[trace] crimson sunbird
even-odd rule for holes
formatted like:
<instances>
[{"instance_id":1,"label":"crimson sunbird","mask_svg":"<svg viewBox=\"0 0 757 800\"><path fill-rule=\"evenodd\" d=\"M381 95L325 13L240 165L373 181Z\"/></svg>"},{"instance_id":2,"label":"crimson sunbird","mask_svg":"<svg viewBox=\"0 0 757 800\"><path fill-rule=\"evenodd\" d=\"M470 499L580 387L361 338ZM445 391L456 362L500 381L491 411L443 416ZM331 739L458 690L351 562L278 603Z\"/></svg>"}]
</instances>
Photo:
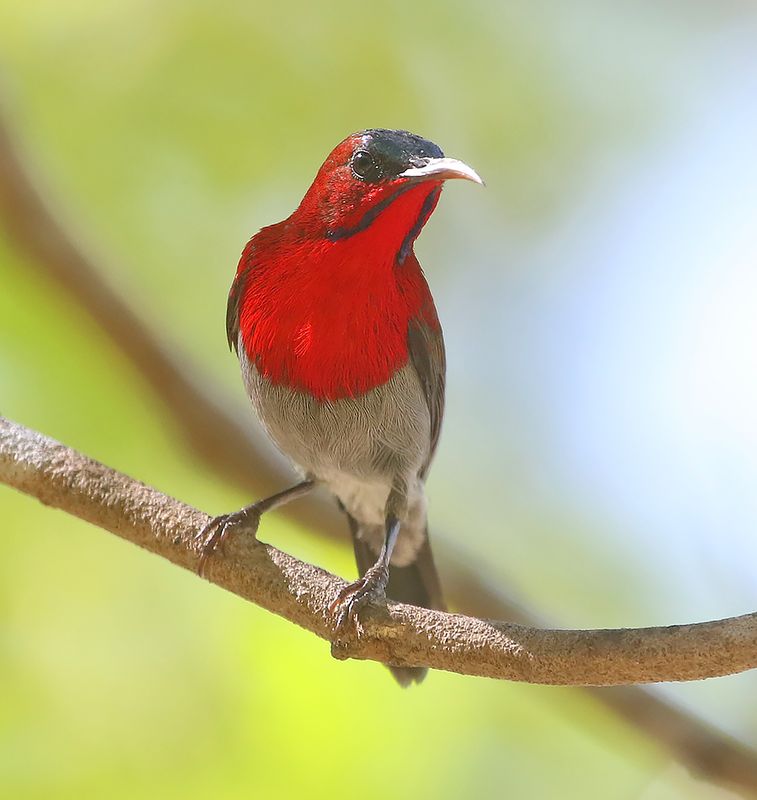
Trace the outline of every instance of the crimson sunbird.
<instances>
[{"instance_id":1,"label":"crimson sunbird","mask_svg":"<svg viewBox=\"0 0 757 800\"><path fill-rule=\"evenodd\" d=\"M384 598L441 610L445 606L429 543L424 485L439 438L444 407L445 355L442 333L432 296L414 251L414 243L436 206L445 180L456 178L483 183L475 171L463 162L445 156L436 144L404 130L370 129L353 134L340 143L326 159L297 209L286 220L262 229L246 244L229 294L226 323L228 341L239 357L245 387L259 418L273 442L293 463L302 479L295 485L235 512L216 517L198 534L202 547L200 570L230 529L256 534L261 514L301 496L320 484L333 494L348 518L360 578L340 592L332 605L339 627L352 620L366 602ZM402 686L424 678L425 669L389 666Z\"/></svg>"}]
</instances>

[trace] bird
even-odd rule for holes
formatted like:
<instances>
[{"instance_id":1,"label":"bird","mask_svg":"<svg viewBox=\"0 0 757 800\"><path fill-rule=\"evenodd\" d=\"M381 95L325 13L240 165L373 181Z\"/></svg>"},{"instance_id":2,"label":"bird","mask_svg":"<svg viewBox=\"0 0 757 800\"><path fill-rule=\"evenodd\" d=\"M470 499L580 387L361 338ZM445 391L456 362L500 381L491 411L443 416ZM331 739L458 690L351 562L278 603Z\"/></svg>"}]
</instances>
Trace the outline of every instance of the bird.
<instances>
[{"instance_id":1,"label":"bird","mask_svg":"<svg viewBox=\"0 0 757 800\"><path fill-rule=\"evenodd\" d=\"M462 179L484 184L478 174L464 162L446 157L438 145L409 131L375 128L348 135L328 155L296 210L281 222L262 228L244 247L228 297L226 327L228 343L238 356L245 388L262 426L279 450L290 460L301 478L295 485L237 511L214 517L198 534L201 575L214 551L232 530L256 535L261 515L323 486L335 497L348 522L360 577L335 596L331 608L339 629L357 619L365 604L389 599L429 608L446 610L428 536L425 484L438 443L444 410L446 361L442 331L431 292L414 251L415 242L437 205L445 180ZM387 665L402 686L423 680L425 668Z\"/></svg>"}]
</instances>

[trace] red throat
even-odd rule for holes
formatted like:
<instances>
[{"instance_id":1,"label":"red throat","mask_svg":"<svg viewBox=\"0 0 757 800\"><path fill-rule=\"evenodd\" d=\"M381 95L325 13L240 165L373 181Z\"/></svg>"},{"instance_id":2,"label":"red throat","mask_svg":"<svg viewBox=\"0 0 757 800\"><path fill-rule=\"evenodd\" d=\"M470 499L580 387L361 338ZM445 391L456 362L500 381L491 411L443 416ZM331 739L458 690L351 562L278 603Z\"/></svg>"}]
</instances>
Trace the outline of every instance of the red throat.
<instances>
[{"instance_id":1,"label":"red throat","mask_svg":"<svg viewBox=\"0 0 757 800\"><path fill-rule=\"evenodd\" d=\"M440 192L437 183L391 189L380 211L349 228L313 231L313 208L303 205L286 221L264 229L250 241L240 261L235 288L240 291L239 332L247 356L265 378L326 400L358 396L388 381L408 361L407 334L409 321L420 318L435 329L439 325L430 292L411 245L435 207Z\"/></svg>"}]
</instances>

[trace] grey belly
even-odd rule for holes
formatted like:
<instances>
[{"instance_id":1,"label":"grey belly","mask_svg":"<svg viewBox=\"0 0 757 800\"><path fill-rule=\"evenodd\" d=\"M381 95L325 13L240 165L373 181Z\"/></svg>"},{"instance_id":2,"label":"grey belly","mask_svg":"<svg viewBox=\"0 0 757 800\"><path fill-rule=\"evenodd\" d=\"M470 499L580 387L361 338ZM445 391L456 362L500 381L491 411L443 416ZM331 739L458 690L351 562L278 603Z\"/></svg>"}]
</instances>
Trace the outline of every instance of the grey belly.
<instances>
[{"instance_id":1,"label":"grey belly","mask_svg":"<svg viewBox=\"0 0 757 800\"><path fill-rule=\"evenodd\" d=\"M273 385L259 374L240 347L240 360L246 388L262 424L275 444L306 475L314 477L336 495L348 511L361 524L361 534L377 552L382 541L386 501L392 487L403 487L408 502L401 517L402 526L392 562L400 565L412 560L425 535L426 508L423 484L419 474L429 457L430 415L416 372L408 363L385 384L359 397L321 403L304 393Z\"/></svg>"}]
</instances>

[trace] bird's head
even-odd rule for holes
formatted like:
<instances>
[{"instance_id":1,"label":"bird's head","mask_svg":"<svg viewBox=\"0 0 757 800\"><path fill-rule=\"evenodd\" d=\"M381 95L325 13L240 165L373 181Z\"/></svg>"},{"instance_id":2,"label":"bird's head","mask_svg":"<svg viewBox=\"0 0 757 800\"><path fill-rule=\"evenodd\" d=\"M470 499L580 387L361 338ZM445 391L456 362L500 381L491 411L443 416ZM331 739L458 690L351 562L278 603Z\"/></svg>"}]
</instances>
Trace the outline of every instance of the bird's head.
<instances>
[{"instance_id":1,"label":"bird's head","mask_svg":"<svg viewBox=\"0 0 757 800\"><path fill-rule=\"evenodd\" d=\"M454 177L484 184L477 173L465 163L445 156L435 143L403 130L371 129L352 134L335 147L321 167L314 181L293 217L310 237L317 236L333 241L347 239L370 229L384 240L396 240L399 247L414 232L407 244L407 250L434 209L443 182Z\"/></svg>"}]
</instances>

